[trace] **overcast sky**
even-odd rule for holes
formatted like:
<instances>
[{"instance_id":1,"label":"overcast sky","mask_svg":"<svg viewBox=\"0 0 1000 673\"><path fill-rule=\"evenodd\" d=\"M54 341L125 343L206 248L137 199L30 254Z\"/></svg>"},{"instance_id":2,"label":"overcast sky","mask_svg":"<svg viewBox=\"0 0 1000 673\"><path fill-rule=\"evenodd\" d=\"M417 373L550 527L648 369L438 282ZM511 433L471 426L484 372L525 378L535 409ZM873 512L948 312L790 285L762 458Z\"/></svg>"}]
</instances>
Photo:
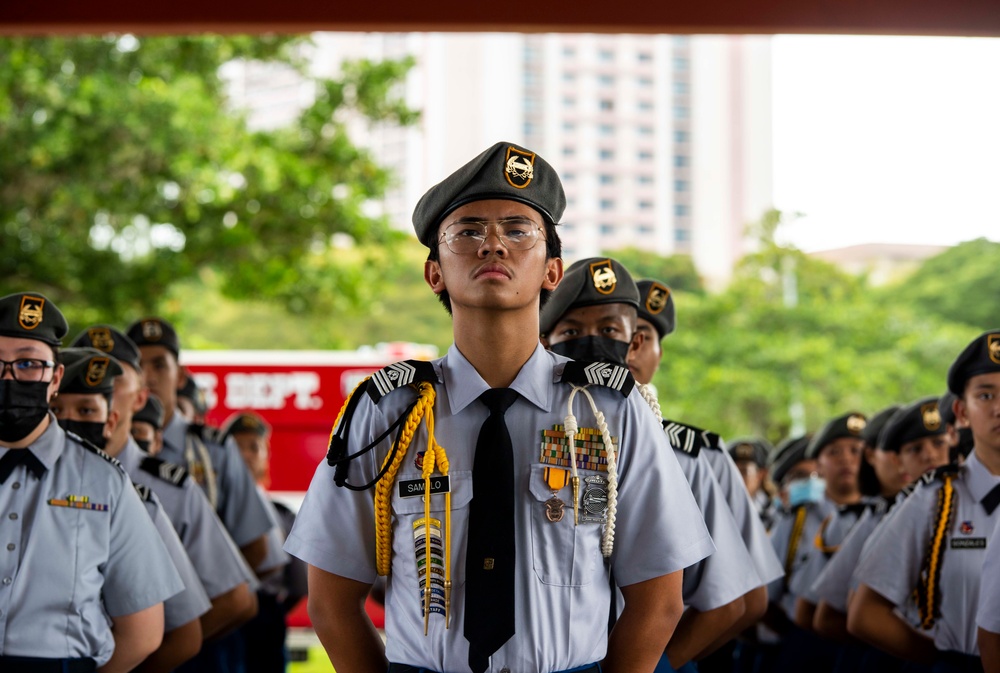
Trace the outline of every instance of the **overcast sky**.
<instances>
[{"instance_id":1,"label":"overcast sky","mask_svg":"<svg viewBox=\"0 0 1000 673\"><path fill-rule=\"evenodd\" d=\"M806 36L777 36L773 44L775 204L780 209L805 215L787 228L786 237L801 248L810 251L863 243L916 243L951 244L981 236L1000 241L1000 39Z\"/></svg>"}]
</instances>

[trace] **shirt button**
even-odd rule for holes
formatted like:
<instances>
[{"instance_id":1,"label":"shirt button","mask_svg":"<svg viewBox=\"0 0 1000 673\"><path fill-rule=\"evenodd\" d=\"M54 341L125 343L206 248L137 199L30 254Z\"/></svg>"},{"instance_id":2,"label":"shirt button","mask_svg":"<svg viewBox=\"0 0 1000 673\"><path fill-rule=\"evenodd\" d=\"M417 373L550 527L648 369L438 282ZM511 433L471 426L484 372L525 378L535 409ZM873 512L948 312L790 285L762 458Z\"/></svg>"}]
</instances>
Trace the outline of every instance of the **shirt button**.
<instances>
[{"instance_id":1,"label":"shirt button","mask_svg":"<svg viewBox=\"0 0 1000 673\"><path fill-rule=\"evenodd\" d=\"M8 543L7 548L8 551L13 551L15 548L15 544L13 543Z\"/></svg>"},{"instance_id":2,"label":"shirt button","mask_svg":"<svg viewBox=\"0 0 1000 673\"><path fill-rule=\"evenodd\" d=\"M12 520L17 520L18 518L18 514L16 513L13 513L9 514L9 519Z\"/></svg>"},{"instance_id":3,"label":"shirt button","mask_svg":"<svg viewBox=\"0 0 1000 673\"><path fill-rule=\"evenodd\" d=\"M15 482L12 484L12 488L15 490L19 489L21 486L20 482Z\"/></svg>"},{"instance_id":4,"label":"shirt button","mask_svg":"<svg viewBox=\"0 0 1000 673\"><path fill-rule=\"evenodd\" d=\"M6 585L10 585L12 582L12 578L8 577L5 577L3 580L3 584Z\"/></svg>"}]
</instances>

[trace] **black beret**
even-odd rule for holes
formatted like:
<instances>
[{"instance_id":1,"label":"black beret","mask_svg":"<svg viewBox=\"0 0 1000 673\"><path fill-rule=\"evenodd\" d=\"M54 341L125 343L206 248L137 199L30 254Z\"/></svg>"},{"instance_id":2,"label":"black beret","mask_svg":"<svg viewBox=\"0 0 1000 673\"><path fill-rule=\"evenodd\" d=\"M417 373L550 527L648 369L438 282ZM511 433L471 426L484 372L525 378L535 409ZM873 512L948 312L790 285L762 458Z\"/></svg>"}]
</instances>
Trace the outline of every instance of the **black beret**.
<instances>
[{"instance_id":1,"label":"black beret","mask_svg":"<svg viewBox=\"0 0 1000 673\"><path fill-rule=\"evenodd\" d=\"M68 331L68 325L64 317L55 304L39 293L28 292L13 294L0 298L0 336L38 340L55 347L60 346L62 339Z\"/></svg>"},{"instance_id":2,"label":"black beret","mask_svg":"<svg viewBox=\"0 0 1000 673\"><path fill-rule=\"evenodd\" d=\"M558 224L566 205L562 184L555 170L536 153L507 142L499 142L485 151L426 192L416 205L412 220L417 237L425 245L430 246L443 219L454 210L470 202L494 199L514 200L534 208L549 222Z\"/></svg>"},{"instance_id":3,"label":"black beret","mask_svg":"<svg viewBox=\"0 0 1000 673\"><path fill-rule=\"evenodd\" d=\"M144 422L153 426L157 430L163 429L165 411L161 401L154 395L150 394L144 407L133 415L132 422Z\"/></svg>"},{"instance_id":4,"label":"black beret","mask_svg":"<svg viewBox=\"0 0 1000 673\"><path fill-rule=\"evenodd\" d=\"M120 331L113 327L106 325L95 325L86 329L71 342L71 347L87 347L94 348L109 354L116 358L119 362L128 364L137 371L141 372L141 354L135 343Z\"/></svg>"},{"instance_id":5,"label":"black beret","mask_svg":"<svg viewBox=\"0 0 1000 673\"><path fill-rule=\"evenodd\" d=\"M964 394L965 386L969 379L975 376L988 373L1000 372L1000 329L995 329L982 334L971 342L956 359L949 368L947 379L948 390L960 397Z\"/></svg>"},{"instance_id":6,"label":"black beret","mask_svg":"<svg viewBox=\"0 0 1000 673\"><path fill-rule=\"evenodd\" d=\"M862 438L862 434L867 424L867 419L863 413L852 412L833 419L825 424L821 430L813 438L806 451L806 459L816 459L820 454L823 448L840 438Z\"/></svg>"},{"instance_id":7,"label":"black beret","mask_svg":"<svg viewBox=\"0 0 1000 673\"><path fill-rule=\"evenodd\" d=\"M271 429L269 425L262 417L253 412L247 411L235 413L223 425L222 429L219 434L219 441L223 442L229 437L236 434L245 433L250 433L256 436L261 437L267 436Z\"/></svg>"},{"instance_id":8,"label":"black beret","mask_svg":"<svg viewBox=\"0 0 1000 673\"><path fill-rule=\"evenodd\" d=\"M878 446L880 434L882 430L893 415L897 411L901 408L900 405L892 405L875 414L870 418L861 434L862 438L868 446L873 447Z\"/></svg>"},{"instance_id":9,"label":"black beret","mask_svg":"<svg viewBox=\"0 0 1000 673\"><path fill-rule=\"evenodd\" d=\"M946 425L955 425L956 419L954 408L954 402L959 398L949 390L939 399L938 406L939 412L941 416L942 423Z\"/></svg>"},{"instance_id":10,"label":"black beret","mask_svg":"<svg viewBox=\"0 0 1000 673\"><path fill-rule=\"evenodd\" d=\"M637 285L640 297L640 301L638 309L638 316L654 325L661 340L675 330L675 308L672 293L666 285L657 280L638 280Z\"/></svg>"},{"instance_id":11,"label":"black beret","mask_svg":"<svg viewBox=\"0 0 1000 673\"><path fill-rule=\"evenodd\" d=\"M943 435L946 431L946 426L943 422L938 407L939 398L931 396L919 400L899 409L891 418L880 434L878 447L885 451L899 452L903 444L928 436Z\"/></svg>"},{"instance_id":12,"label":"black beret","mask_svg":"<svg viewBox=\"0 0 1000 673\"><path fill-rule=\"evenodd\" d=\"M148 317L134 322L127 330L127 337L133 341L136 346L153 345L163 346L172 352L175 356L179 358L180 344L176 331L170 323L158 317Z\"/></svg>"},{"instance_id":13,"label":"black beret","mask_svg":"<svg viewBox=\"0 0 1000 673\"><path fill-rule=\"evenodd\" d=\"M63 394L92 394L107 395L113 393L114 377L122 375L123 370L118 360L106 353L96 349L84 347L80 348L67 348L60 353L60 362L64 365L65 369L58 391Z\"/></svg>"},{"instance_id":14,"label":"black beret","mask_svg":"<svg viewBox=\"0 0 1000 673\"><path fill-rule=\"evenodd\" d=\"M540 314L540 333L547 334L566 312L573 308L610 303L625 303L639 309L639 291L629 272L618 261L608 258L589 258L579 261L568 267L561 282L553 292Z\"/></svg>"},{"instance_id":15,"label":"black beret","mask_svg":"<svg viewBox=\"0 0 1000 673\"><path fill-rule=\"evenodd\" d=\"M177 393L178 397L186 398L192 402L196 412L200 414L205 414L208 410L207 402L203 390L197 386L193 376L188 374L183 384L178 388Z\"/></svg>"},{"instance_id":16,"label":"black beret","mask_svg":"<svg viewBox=\"0 0 1000 673\"><path fill-rule=\"evenodd\" d=\"M805 453L810 441L810 434L798 437L788 438L778 445L771 457L769 467L770 477L774 483L779 485L790 469L800 462L806 459Z\"/></svg>"},{"instance_id":17,"label":"black beret","mask_svg":"<svg viewBox=\"0 0 1000 673\"><path fill-rule=\"evenodd\" d=\"M760 467L766 467L768 458L774 449L765 439L759 438L749 437L735 440L729 444L729 453L733 460L751 460Z\"/></svg>"}]
</instances>

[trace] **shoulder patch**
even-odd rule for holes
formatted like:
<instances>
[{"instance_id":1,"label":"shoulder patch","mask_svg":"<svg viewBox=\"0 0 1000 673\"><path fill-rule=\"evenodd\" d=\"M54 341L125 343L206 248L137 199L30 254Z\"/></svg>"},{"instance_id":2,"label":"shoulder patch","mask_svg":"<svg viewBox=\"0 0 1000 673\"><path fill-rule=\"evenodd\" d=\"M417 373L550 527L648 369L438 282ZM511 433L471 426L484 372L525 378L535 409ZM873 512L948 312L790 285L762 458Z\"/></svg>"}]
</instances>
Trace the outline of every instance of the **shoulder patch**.
<instances>
[{"instance_id":1,"label":"shoulder patch","mask_svg":"<svg viewBox=\"0 0 1000 673\"><path fill-rule=\"evenodd\" d=\"M676 449L697 458L702 449L721 449L721 440L718 434L686 424L675 421L663 419L663 427L671 446Z\"/></svg>"},{"instance_id":2,"label":"shoulder patch","mask_svg":"<svg viewBox=\"0 0 1000 673\"><path fill-rule=\"evenodd\" d=\"M76 434L70 431L65 431L66 435L71 438L92 453L94 453L113 465L125 475L126 471L119 461L91 442Z\"/></svg>"},{"instance_id":3,"label":"shoulder patch","mask_svg":"<svg viewBox=\"0 0 1000 673\"><path fill-rule=\"evenodd\" d=\"M428 361L409 360L390 364L371 375L367 385L366 391L376 405L381 399L392 391L407 385L424 382L437 383L438 379L432 363Z\"/></svg>"},{"instance_id":4,"label":"shoulder patch","mask_svg":"<svg viewBox=\"0 0 1000 673\"><path fill-rule=\"evenodd\" d=\"M617 391L627 398L635 386L635 381L627 367L604 362L586 363L575 361L570 361L565 363L562 376L560 381L577 385L592 385L603 386Z\"/></svg>"},{"instance_id":5,"label":"shoulder patch","mask_svg":"<svg viewBox=\"0 0 1000 673\"><path fill-rule=\"evenodd\" d=\"M154 457L145 457L140 464L140 469L178 487L183 485L189 474L186 468Z\"/></svg>"},{"instance_id":6,"label":"shoulder patch","mask_svg":"<svg viewBox=\"0 0 1000 673\"><path fill-rule=\"evenodd\" d=\"M186 432L190 435L194 436L200 439L204 442L217 442L214 429L203 424L188 424Z\"/></svg>"},{"instance_id":7,"label":"shoulder patch","mask_svg":"<svg viewBox=\"0 0 1000 673\"><path fill-rule=\"evenodd\" d=\"M955 463L951 463L939 467L932 471L926 473L919 478L918 482L929 484L935 481L940 481L944 479L944 477L949 475L953 476L958 474L960 470L960 466Z\"/></svg>"},{"instance_id":8,"label":"shoulder patch","mask_svg":"<svg viewBox=\"0 0 1000 673\"><path fill-rule=\"evenodd\" d=\"M152 492L147 485L140 484L133 482L133 485L136 491L140 498L144 502L149 502L152 497Z\"/></svg>"}]
</instances>

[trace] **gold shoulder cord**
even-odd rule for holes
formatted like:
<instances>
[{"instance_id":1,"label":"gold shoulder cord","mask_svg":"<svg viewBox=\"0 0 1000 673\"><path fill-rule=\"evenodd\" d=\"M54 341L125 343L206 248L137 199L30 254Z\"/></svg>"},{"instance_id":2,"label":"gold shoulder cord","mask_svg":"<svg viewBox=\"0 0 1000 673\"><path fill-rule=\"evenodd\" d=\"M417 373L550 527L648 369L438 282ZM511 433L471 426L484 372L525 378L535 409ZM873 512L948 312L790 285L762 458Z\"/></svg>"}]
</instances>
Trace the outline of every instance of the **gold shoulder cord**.
<instances>
[{"instance_id":1,"label":"gold shoulder cord","mask_svg":"<svg viewBox=\"0 0 1000 673\"><path fill-rule=\"evenodd\" d=\"M433 406L437 396L432 383L422 382L415 386L418 393L418 398L401 429L395 456L390 451L386 456L381 467L386 469L386 463L393 458L384 476L376 485L374 498L376 537L376 565L378 575L386 576L390 575L392 545L391 534L391 495L399 469L403 462L421 421L426 419L428 434L428 446L423 459L424 497L425 506L424 517L426 536L430 540L430 480L436 466L443 476L448 476L449 462L444 448L437 443L434 436ZM450 538L451 518L451 491L445 492L446 506L446 519L443 534L445 547L445 621L447 629L450 622L451 560ZM427 563L424 602L425 636L429 625L429 606L431 591L431 564ZM333 427L338 427L347 405L346 400ZM352 398L367 381L367 377L352 393Z\"/></svg>"},{"instance_id":2,"label":"gold shoulder cord","mask_svg":"<svg viewBox=\"0 0 1000 673\"><path fill-rule=\"evenodd\" d=\"M832 513L824 519L821 524L814 539L814 544L817 549L828 556L833 554L838 550L840 545L826 545L824 538L824 534L833 517Z\"/></svg>"},{"instance_id":3,"label":"gold shoulder cord","mask_svg":"<svg viewBox=\"0 0 1000 673\"><path fill-rule=\"evenodd\" d=\"M794 561L803 531L807 513L807 509L805 505L798 505L792 530L790 535L788 548L786 553L785 566L784 585L786 589L790 580L791 572Z\"/></svg>"},{"instance_id":4,"label":"gold shoulder cord","mask_svg":"<svg viewBox=\"0 0 1000 673\"><path fill-rule=\"evenodd\" d=\"M943 474L944 484L937 494L936 521L924 560L918 585L915 591L920 617L921 629L930 630L940 615L941 590L940 585L940 577L945 547L945 539L954 515L956 496L953 483L954 474Z\"/></svg>"}]
</instances>

